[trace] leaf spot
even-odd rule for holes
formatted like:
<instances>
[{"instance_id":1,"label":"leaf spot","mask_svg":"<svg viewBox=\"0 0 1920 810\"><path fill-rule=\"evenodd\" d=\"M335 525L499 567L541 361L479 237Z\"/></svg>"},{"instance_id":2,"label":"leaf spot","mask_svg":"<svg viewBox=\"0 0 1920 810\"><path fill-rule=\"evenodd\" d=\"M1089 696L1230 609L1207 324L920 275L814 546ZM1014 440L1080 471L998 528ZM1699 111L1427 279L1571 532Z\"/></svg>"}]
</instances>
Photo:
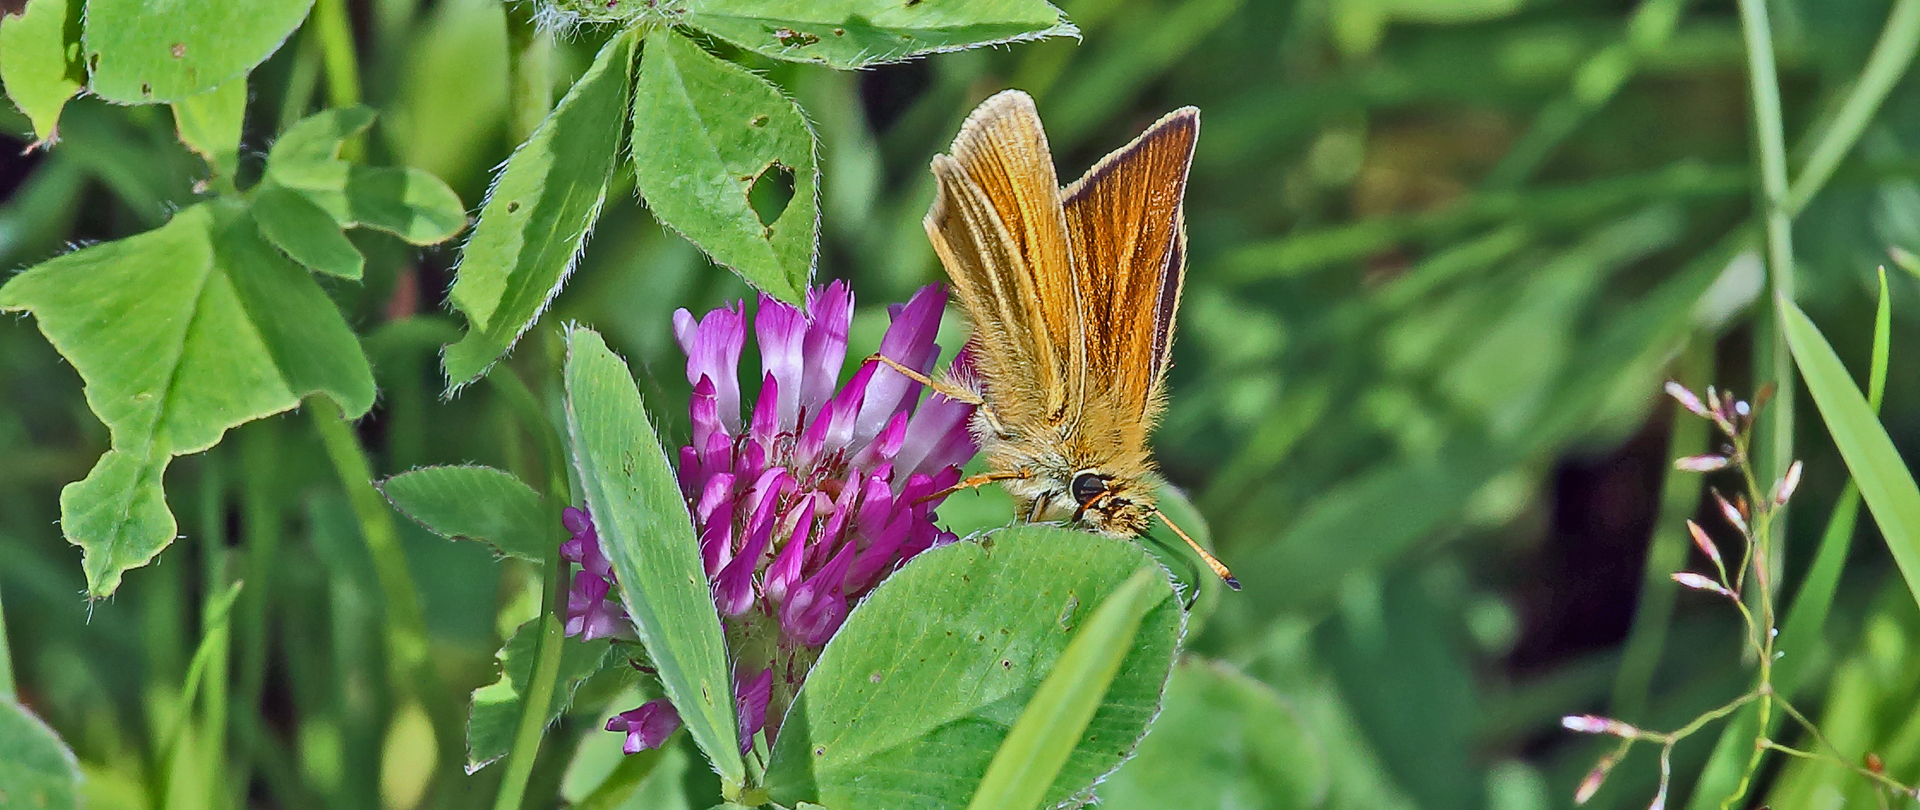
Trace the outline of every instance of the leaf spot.
<instances>
[{"instance_id":1,"label":"leaf spot","mask_svg":"<svg viewBox=\"0 0 1920 810\"><path fill-rule=\"evenodd\" d=\"M508 201L506 210L508 214L516 213L520 207L519 200Z\"/></svg>"},{"instance_id":2,"label":"leaf spot","mask_svg":"<svg viewBox=\"0 0 1920 810\"><path fill-rule=\"evenodd\" d=\"M1011 663L1010 659L1004 659L1000 662L1004 670L1005 669L1010 670L1011 668Z\"/></svg>"},{"instance_id":3,"label":"leaf spot","mask_svg":"<svg viewBox=\"0 0 1920 810\"><path fill-rule=\"evenodd\" d=\"M764 127L769 121L770 117L765 114L761 114L753 116L749 121L749 125L756 128Z\"/></svg>"},{"instance_id":4,"label":"leaf spot","mask_svg":"<svg viewBox=\"0 0 1920 810\"><path fill-rule=\"evenodd\" d=\"M785 27L775 28L773 33L779 44L790 47L810 45L819 42L819 37L815 35Z\"/></svg>"},{"instance_id":5,"label":"leaf spot","mask_svg":"<svg viewBox=\"0 0 1920 810\"><path fill-rule=\"evenodd\" d=\"M825 756L826 750L824 746L816 747L813 752L815 756Z\"/></svg>"},{"instance_id":6,"label":"leaf spot","mask_svg":"<svg viewBox=\"0 0 1920 810\"><path fill-rule=\"evenodd\" d=\"M877 684L881 683L884 674L879 670L875 670L870 675L868 680L872 683Z\"/></svg>"},{"instance_id":7,"label":"leaf spot","mask_svg":"<svg viewBox=\"0 0 1920 810\"><path fill-rule=\"evenodd\" d=\"M186 47L184 43L180 42L176 42L171 45L170 50L171 55L176 59L184 58L186 52Z\"/></svg>"}]
</instances>

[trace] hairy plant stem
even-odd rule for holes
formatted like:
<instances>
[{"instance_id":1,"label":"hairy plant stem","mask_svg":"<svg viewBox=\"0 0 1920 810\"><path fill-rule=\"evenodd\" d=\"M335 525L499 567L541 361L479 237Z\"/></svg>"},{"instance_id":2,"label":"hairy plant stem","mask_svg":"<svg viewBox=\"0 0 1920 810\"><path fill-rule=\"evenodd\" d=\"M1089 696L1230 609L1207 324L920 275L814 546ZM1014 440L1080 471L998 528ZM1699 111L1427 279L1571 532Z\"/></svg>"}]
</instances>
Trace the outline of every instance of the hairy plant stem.
<instances>
[{"instance_id":1,"label":"hairy plant stem","mask_svg":"<svg viewBox=\"0 0 1920 810\"><path fill-rule=\"evenodd\" d=\"M565 636L560 608L565 605L570 567L559 555L559 537L548 544L544 564L545 578L538 618L540 629L535 664L523 697L520 715L494 804L495 810L513 810L520 806L542 741L547 715L557 688L558 673ZM553 426L544 416L536 396L510 368L498 366L486 377L496 392L500 393L539 444L548 479L547 518L556 535L561 525L561 510L573 500L565 468L566 458Z\"/></svg>"}]
</instances>

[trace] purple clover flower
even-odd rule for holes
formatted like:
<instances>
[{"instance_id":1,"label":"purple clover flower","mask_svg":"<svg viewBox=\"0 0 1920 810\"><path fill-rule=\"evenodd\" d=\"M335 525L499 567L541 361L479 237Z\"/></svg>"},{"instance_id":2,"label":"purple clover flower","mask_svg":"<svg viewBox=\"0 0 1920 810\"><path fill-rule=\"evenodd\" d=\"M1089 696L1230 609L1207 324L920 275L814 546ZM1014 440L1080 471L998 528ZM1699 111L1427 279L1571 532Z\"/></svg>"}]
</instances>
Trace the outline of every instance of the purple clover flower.
<instances>
[{"instance_id":1,"label":"purple clover flower","mask_svg":"<svg viewBox=\"0 0 1920 810\"><path fill-rule=\"evenodd\" d=\"M679 450L679 483L693 517L705 568L730 649L743 748L764 727L770 740L818 654L859 600L908 558L956 538L935 525L933 512L977 448L968 428L974 407L936 394L920 402L921 385L878 362L861 365L844 387L837 384L846 358L854 297L844 282L809 290L805 310L762 296L753 324L763 377L751 412L744 412L739 366L746 340L747 315L738 303L696 318L684 309L675 313L675 334L689 361L691 441ZM562 546L562 557L581 566L569 595L566 633L588 639L637 637L614 589L614 576L586 511L568 508L563 521L573 537ZM929 284L904 304L892 306L881 354L927 374L940 353L934 341L947 299L944 287ZM658 746L679 726L679 716L666 700L657 700L611 718L607 730L626 732L628 753Z\"/></svg>"}]
</instances>

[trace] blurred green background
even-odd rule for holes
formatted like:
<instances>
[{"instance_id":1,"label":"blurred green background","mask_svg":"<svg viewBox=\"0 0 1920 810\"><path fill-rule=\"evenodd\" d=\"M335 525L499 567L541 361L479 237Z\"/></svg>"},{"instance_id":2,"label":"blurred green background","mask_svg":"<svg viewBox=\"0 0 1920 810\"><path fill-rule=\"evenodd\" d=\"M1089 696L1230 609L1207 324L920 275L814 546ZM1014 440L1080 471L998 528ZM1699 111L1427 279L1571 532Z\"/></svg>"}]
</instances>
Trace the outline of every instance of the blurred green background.
<instances>
[{"instance_id":1,"label":"blurred green background","mask_svg":"<svg viewBox=\"0 0 1920 810\"><path fill-rule=\"evenodd\" d=\"M1649 728L1670 728L1748 687L1735 612L1667 582L1690 559L1681 523L1702 504L1702 478L1669 479L1669 458L1706 450L1705 435L1658 394L1664 378L1752 391L1763 266L1750 230L1756 179L1745 48L1734 4L1552 0L1083 0L1059 3L1084 38L1019 44L849 73L726 53L770 75L812 116L823 170L821 278L849 278L863 305L854 350L875 345L887 304L943 277L920 225L933 189L926 167L976 102L1008 86L1036 96L1063 176L1071 177L1172 107L1198 105L1204 122L1187 201L1191 264L1158 456L1170 481L1190 494L1245 591L1207 597L1189 648L1222 668L1214 689L1264 706L1228 746L1149 747L1137 767L1181 767L1200 788L1157 800L1119 776L1105 792L1111 807L1564 808L1605 743L1561 731L1560 715L1600 711ZM21 694L80 754L92 807L193 806L412 807L431 758L424 715L389 689L380 592L339 483L304 418L284 416L242 426L212 452L174 463L167 485L183 538L108 601L88 605L78 563L57 527L59 487L82 476L108 443L72 372L25 318L0 326L0 589ZM515 140L507 115L507 29L497 0L351 2L368 101L381 111L370 153L440 174L474 210ZM382 475L429 463L477 462L521 470L538 450L487 386L441 400L436 351L460 333L444 302L455 246L419 251L378 233L352 234L369 259L365 285L326 282L367 344L382 400L359 430ZM177 142L165 107L123 108L83 99L65 110L58 149L28 153L25 117L0 109L0 267L20 269L75 246L149 230L193 197L200 164ZM611 201L567 289L509 361L529 379L554 382L560 322L592 323L632 363L669 446L684 441L685 385L670 314L748 295L746 285L659 226L625 190ZM1880 266L1893 246L1920 252L1920 78L1897 83L1833 178L1793 228L1799 300L1852 367L1864 370ZM1876 751L1896 778L1920 777L1920 620L1869 520L1864 520L1821 643L1795 696L1845 752ZM538 607L536 573L402 524L438 662L455 700L492 679L499 638ZM1877 0L1775 0L1769 7L1790 149L1832 116L1890 15ZM304 30L252 76L243 162L256 171L274 134L321 103L318 46ZM245 578L221 691L230 711L171 740L208 583ZM614 696L588 694L549 739L527 806L580 798L611 765L620 737L597 730ZM1803 395L1796 446L1808 469L1786 538L1789 599L1847 473ZM1920 325L1920 280L1892 273L1893 365L1883 422L1902 447L1920 440L1920 391L1904 360ZM1831 768L1773 765L1756 800L1778 807L1876 806L1863 782ZM628 807L703 807L701 769L676 747ZM1645 807L1657 770L1644 752L1621 763L1589 807ZM959 495L941 512L961 530L1005 522L1003 496ZM605 35L582 29L553 44L554 83L562 91ZM1683 797L1712 747L1710 733L1677 749L1676 786ZM485 803L497 766L434 798L444 807ZM163 752L227 746L235 759L198 770L169 764Z\"/></svg>"}]
</instances>

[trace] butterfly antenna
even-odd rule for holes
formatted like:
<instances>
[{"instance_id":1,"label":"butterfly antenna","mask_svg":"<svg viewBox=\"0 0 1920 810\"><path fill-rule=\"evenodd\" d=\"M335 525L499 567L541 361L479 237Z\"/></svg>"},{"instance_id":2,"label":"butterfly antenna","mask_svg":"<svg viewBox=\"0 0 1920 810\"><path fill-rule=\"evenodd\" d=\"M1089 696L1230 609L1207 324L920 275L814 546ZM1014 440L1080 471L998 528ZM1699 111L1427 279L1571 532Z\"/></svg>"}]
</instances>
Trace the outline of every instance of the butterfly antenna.
<instances>
[{"instance_id":1,"label":"butterfly antenna","mask_svg":"<svg viewBox=\"0 0 1920 810\"><path fill-rule=\"evenodd\" d=\"M1232 590L1237 591L1241 589L1240 584L1227 567L1195 541L1166 515L1163 511L1156 509L1155 513L1170 529L1190 546L1222 581Z\"/></svg>"}]
</instances>

